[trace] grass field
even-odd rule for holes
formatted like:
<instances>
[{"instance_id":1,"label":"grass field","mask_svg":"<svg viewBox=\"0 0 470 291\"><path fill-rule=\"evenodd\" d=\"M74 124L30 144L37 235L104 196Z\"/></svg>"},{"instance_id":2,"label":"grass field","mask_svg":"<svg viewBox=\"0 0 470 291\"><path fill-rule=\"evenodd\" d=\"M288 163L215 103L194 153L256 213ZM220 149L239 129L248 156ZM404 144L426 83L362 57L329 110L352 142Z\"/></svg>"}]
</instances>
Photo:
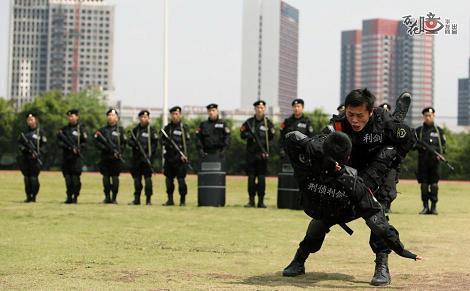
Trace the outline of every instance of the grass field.
<instances>
[{"instance_id":1,"label":"grass field","mask_svg":"<svg viewBox=\"0 0 470 291\"><path fill-rule=\"evenodd\" d=\"M64 183L60 173L46 172L40 175L41 188L36 205L22 203L24 198L22 176L17 172L0 172L0 289L43 290L67 289L184 290L204 289L225 290L285 290L310 288L362 290L372 288L368 285L373 271L374 257L368 246L369 231L361 219L349 225L356 231L351 238L338 227L333 227L327 237L322 250L308 259L306 276L292 278L282 278L281 271L290 261L310 219L300 211L276 209L276 178L268 178L267 209L244 209L247 197L245 177L227 177L227 206L223 208L196 207L196 176L188 176L189 190L187 207L161 207L166 198L162 175L154 176L156 192L153 206L130 206L126 204L132 200L132 178L126 174L121 177L121 190L118 197L119 205L102 205L101 176L92 173L84 174L82 180L83 188L78 205L64 205ZM417 216L420 206L417 184L405 181L398 185L400 193L392 208L391 221L400 231L402 239L408 248L424 256L425 261L416 262L391 255L392 289L449 290L470 290L470 183L442 182L440 190L439 216Z\"/></svg>"}]
</instances>

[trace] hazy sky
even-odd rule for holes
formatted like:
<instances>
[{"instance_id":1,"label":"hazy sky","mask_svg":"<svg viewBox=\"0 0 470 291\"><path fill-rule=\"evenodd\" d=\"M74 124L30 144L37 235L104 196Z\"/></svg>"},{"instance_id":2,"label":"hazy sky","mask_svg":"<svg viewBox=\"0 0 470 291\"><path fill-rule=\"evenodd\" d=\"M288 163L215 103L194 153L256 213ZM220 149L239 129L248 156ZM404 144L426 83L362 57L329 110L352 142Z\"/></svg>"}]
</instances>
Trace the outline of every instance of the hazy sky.
<instances>
[{"instance_id":1,"label":"hazy sky","mask_svg":"<svg viewBox=\"0 0 470 291\"><path fill-rule=\"evenodd\" d=\"M435 37L435 103L438 115L450 117L440 120L451 126L456 124L458 78L468 77L468 62L470 54L469 28L470 1L455 0L451 1L432 0L420 1L398 0L358 0L354 1L342 0L319 1L309 0L285 0L300 10L299 94L306 102L306 108L322 107L329 112L334 112L339 101L340 59L340 34L342 30L361 29L363 19L378 18L400 19L404 15L425 16L429 11L458 25L458 35L446 35L442 32ZM218 102L222 108L239 108L242 34L242 0L170 0L170 70L169 105L205 105L210 102ZM107 0L116 5L114 78L115 84L115 97L130 105L162 106L162 82L163 0ZM0 96L6 96L6 85L9 8L9 0L0 0Z\"/></svg>"}]
</instances>

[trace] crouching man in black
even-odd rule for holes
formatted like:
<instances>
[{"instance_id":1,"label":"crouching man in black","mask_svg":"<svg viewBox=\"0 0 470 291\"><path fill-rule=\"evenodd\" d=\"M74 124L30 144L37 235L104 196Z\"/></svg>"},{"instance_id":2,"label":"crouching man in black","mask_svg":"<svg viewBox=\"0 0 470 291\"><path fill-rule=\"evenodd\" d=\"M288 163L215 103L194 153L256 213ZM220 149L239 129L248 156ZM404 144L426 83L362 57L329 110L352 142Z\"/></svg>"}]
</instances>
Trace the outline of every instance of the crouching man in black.
<instances>
[{"instance_id":1,"label":"crouching man in black","mask_svg":"<svg viewBox=\"0 0 470 291\"><path fill-rule=\"evenodd\" d=\"M407 250L401 242L398 231L388 222L381 206L357 174L356 170L345 165L351 153L351 141L345 133L335 132L328 135L318 135L310 138L298 132L291 132L286 137L286 150L290 157L299 186L302 193L302 203L305 213L313 218L308 227L305 238L300 243L293 260L283 271L283 276L297 276L305 273L304 263L309 254L319 251L327 233L332 226L339 224L346 228L345 223L362 217L371 231L382 239L391 250L403 257L421 261L421 256L416 255ZM384 147L380 153L377 161L386 164L390 162L396 154L393 147Z\"/></svg>"}]
</instances>

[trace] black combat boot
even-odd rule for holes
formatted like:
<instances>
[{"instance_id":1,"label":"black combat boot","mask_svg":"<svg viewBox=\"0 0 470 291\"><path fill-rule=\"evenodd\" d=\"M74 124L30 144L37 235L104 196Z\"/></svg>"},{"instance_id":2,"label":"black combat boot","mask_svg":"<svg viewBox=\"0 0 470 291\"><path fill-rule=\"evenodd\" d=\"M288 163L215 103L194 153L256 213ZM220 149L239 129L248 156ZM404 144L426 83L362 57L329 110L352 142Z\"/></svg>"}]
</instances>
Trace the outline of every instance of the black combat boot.
<instances>
[{"instance_id":1,"label":"black combat boot","mask_svg":"<svg viewBox=\"0 0 470 291\"><path fill-rule=\"evenodd\" d=\"M103 203L108 204L112 203L111 202L111 198L109 193L105 193L105 200L104 198Z\"/></svg>"},{"instance_id":2,"label":"black combat boot","mask_svg":"<svg viewBox=\"0 0 470 291\"><path fill-rule=\"evenodd\" d=\"M258 195L258 203L257 207L260 208L266 208L266 205L264 203L264 195Z\"/></svg>"},{"instance_id":3,"label":"black combat boot","mask_svg":"<svg viewBox=\"0 0 470 291\"><path fill-rule=\"evenodd\" d=\"M421 211L418 213L422 215L426 214L429 214L429 206L428 201L423 201L423 207L422 211Z\"/></svg>"},{"instance_id":4,"label":"black combat boot","mask_svg":"<svg viewBox=\"0 0 470 291\"><path fill-rule=\"evenodd\" d=\"M133 205L140 205L141 203L140 199L140 195L136 194L134 194L134 200L130 203L128 204Z\"/></svg>"},{"instance_id":5,"label":"black combat boot","mask_svg":"<svg viewBox=\"0 0 470 291\"><path fill-rule=\"evenodd\" d=\"M185 206L185 195L180 195L180 206L183 207Z\"/></svg>"},{"instance_id":6,"label":"black combat boot","mask_svg":"<svg viewBox=\"0 0 470 291\"><path fill-rule=\"evenodd\" d=\"M152 205L151 200L151 195L146 195L146 205Z\"/></svg>"},{"instance_id":7,"label":"black combat boot","mask_svg":"<svg viewBox=\"0 0 470 291\"><path fill-rule=\"evenodd\" d=\"M26 203L30 203L32 200L32 196L30 194L26 194L26 199L23 201Z\"/></svg>"},{"instance_id":8,"label":"black combat boot","mask_svg":"<svg viewBox=\"0 0 470 291\"><path fill-rule=\"evenodd\" d=\"M67 197L65 201L63 202L66 204L72 204L73 202L73 200L72 195L67 193Z\"/></svg>"},{"instance_id":9,"label":"black combat boot","mask_svg":"<svg viewBox=\"0 0 470 291\"><path fill-rule=\"evenodd\" d=\"M249 196L249 201L245 206L245 207L250 208L256 207L255 206L255 197L253 196Z\"/></svg>"},{"instance_id":10,"label":"black combat boot","mask_svg":"<svg viewBox=\"0 0 470 291\"><path fill-rule=\"evenodd\" d=\"M77 204L78 200L78 195L76 194L77 195L73 195L72 202L73 204Z\"/></svg>"},{"instance_id":11,"label":"black combat boot","mask_svg":"<svg viewBox=\"0 0 470 291\"><path fill-rule=\"evenodd\" d=\"M389 285L391 282L391 277L389 272L388 263L388 254L386 253L377 253L375 263L376 263L375 270L373 277L370 283L371 285L376 286L382 286Z\"/></svg>"},{"instance_id":12,"label":"black combat boot","mask_svg":"<svg viewBox=\"0 0 470 291\"><path fill-rule=\"evenodd\" d=\"M168 198L166 202L163 204L161 205L166 206L172 206L174 205L173 194L168 194Z\"/></svg>"},{"instance_id":13,"label":"black combat boot","mask_svg":"<svg viewBox=\"0 0 470 291\"><path fill-rule=\"evenodd\" d=\"M117 193L112 193L112 197L111 202L113 204L118 204L117 199Z\"/></svg>"},{"instance_id":14,"label":"black combat boot","mask_svg":"<svg viewBox=\"0 0 470 291\"><path fill-rule=\"evenodd\" d=\"M429 212L429 214L435 215L439 215L438 214L436 207L437 201L431 201L431 208Z\"/></svg>"},{"instance_id":15,"label":"black combat boot","mask_svg":"<svg viewBox=\"0 0 470 291\"><path fill-rule=\"evenodd\" d=\"M31 202L34 202L35 204L36 200L36 195L32 195L31 198Z\"/></svg>"},{"instance_id":16,"label":"black combat boot","mask_svg":"<svg viewBox=\"0 0 470 291\"><path fill-rule=\"evenodd\" d=\"M304 252L301 248L298 248L294 258L290 264L284 269L282 275L288 277L293 277L305 274L305 265L304 267L305 262L309 255L309 254Z\"/></svg>"}]
</instances>

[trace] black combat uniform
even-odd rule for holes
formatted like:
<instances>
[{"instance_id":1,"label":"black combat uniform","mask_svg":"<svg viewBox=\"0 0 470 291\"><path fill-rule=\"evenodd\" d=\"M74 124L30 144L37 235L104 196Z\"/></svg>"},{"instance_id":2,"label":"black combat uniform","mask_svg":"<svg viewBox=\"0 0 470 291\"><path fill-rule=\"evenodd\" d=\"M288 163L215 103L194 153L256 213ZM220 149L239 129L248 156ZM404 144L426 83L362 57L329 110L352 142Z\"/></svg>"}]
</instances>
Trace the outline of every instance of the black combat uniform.
<instances>
[{"instance_id":1,"label":"black combat uniform","mask_svg":"<svg viewBox=\"0 0 470 291\"><path fill-rule=\"evenodd\" d=\"M303 115L297 119L293 114L287 118L281 123L280 128L280 135L281 155L284 156L284 143L285 135L290 132L294 131L298 131L305 135L309 137L313 137L313 128L310 120L307 116ZM304 104L303 99L296 99L292 102L292 106L296 104Z\"/></svg>"},{"instance_id":2,"label":"black combat uniform","mask_svg":"<svg viewBox=\"0 0 470 291\"><path fill-rule=\"evenodd\" d=\"M26 200L23 202L36 202L36 197L39 191L40 185L38 176L39 176L42 165L42 158L46 152L46 147L47 139L42 130L41 130L38 125L34 128L28 127L27 132L21 133L18 139L18 163L21 171L24 177ZM33 117L37 120L37 116L33 113L28 113L26 118Z\"/></svg>"},{"instance_id":3,"label":"black combat uniform","mask_svg":"<svg viewBox=\"0 0 470 291\"><path fill-rule=\"evenodd\" d=\"M174 180L176 177L178 184L178 190L180 197L180 206L185 206L185 197L187 194L187 186L185 180L187 172L186 166L189 161L183 161L179 152L169 140L162 136L162 143L165 149L164 160L164 174L166 178L166 188L168 199L164 206L170 206L174 205L173 195L175 188ZM189 128L181 122L175 123L171 122L165 126L164 130L168 137L172 139L178 147L181 152L188 158L188 151L190 144L190 137ZM181 107L175 106L170 109L170 113L177 111L181 113Z\"/></svg>"},{"instance_id":4,"label":"black combat uniform","mask_svg":"<svg viewBox=\"0 0 470 291\"><path fill-rule=\"evenodd\" d=\"M65 204L76 203L79 195L80 195L81 185L80 177L82 172L82 155L87 143L87 132L84 126L79 123L73 125L69 123L68 125L61 128L58 133L57 137L59 144L62 149L63 153L62 167L61 168L65 180L66 188L66 197ZM72 109L67 112L67 116L73 114L78 116L79 112L78 109Z\"/></svg>"},{"instance_id":5,"label":"black combat uniform","mask_svg":"<svg viewBox=\"0 0 470 291\"><path fill-rule=\"evenodd\" d=\"M396 174L390 170L397 170L401 161L416 143L416 139L413 130L393 117L390 113L382 108L374 108L373 113L365 127L359 132L355 132L347 120L345 115L335 116L331 119L330 124L323 132L336 131L341 131L347 134L352 142L352 148L351 157L348 165L358 170L359 176L363 178L365 184L373 193L384 209L389 208L391 203L396 197ZM373 232L371 232L369 244L376 255L376 267L373 281L379 278L387 278L382 281L389 281L387 259L390 249L382 239ZM397 152L393 162L387 166L382 163L377 163L377 159L380 159L380 152L384 146L393 146ZM388 276L378 276L386 273Z\"/></svg>"},{"instance_id":6,"label":"black combat uniform","mask_svg":"<svg viewBox=\"0 0 470 291\"><path fill-rule=\"evenodd\" d=\"M269 118L265 117L259 119L255 116L245 121L242 125L240 129L241 138L247 141L246 146L246 161L245 170L248 177L248 187L249 201L247 207L255 207L255 196L258 195L258 208L267 208L264 204L264 200L266 185L267 163L268 163L270 148L270 143L274 137L275 131L274 125ZM254 107L265 102L263 101L256 101Z\"/></svg>"},{"instance_id":7,"label":"black combat uniform","mask_svg":"<svg viewBox=\"0 0 470 291\"><path fill-rule=\"evenodd\" d=\"M158 147L158 133L156 129L150 126L150 123L144 127L138 124L129 135L128 140L129 146L132 148L131 173L134 183L134 199L131 204L136 205L140 205L140 201L141 193L143 189L142 178L144 178L145 186L146 205L151 205L151 197L153 194L153 189L152 180L153 168L152 164ZM138 115L139 117L143 115L150 115L149 111L143 109Z\"/></svg>"},{"instance_id":8,"label":"black combat uniform","mask_svg":"<svg viewBox=\"0 0 470 291\"><path fill-rule=\"evenodd\" d=\"M331 227L336 224L342 224L362 217L370 229L386 243L394 252L403 257L417 259L416 255L405 249L399 238L398 232L393 226L389 224L381 207L361 178L357 176L355 169L345 166L339 171L335 170L336 163L341 164L346 160L352 146L345 134L339 133L332 133L328 135L320 135L310 138L298 132L292 132L286 136L286 150L290 157L302 195L304 210L313 219L309 225L304 239L300 244L294 259L283 271L283 276L296 276L305 273L304 263L310 253L314 253L320 250L325 237ZM386 166L393 161L395 153L393 148L384 147L379 151L383 159L379 161ZM345 148L339 151L334 149L339 145Z\"/></svg>"},{"instance_id":9,"label":"black combat uniform","mask_svg":"<svg viewBox=\"0 0 470 291\"><path fill-rule=\"evenodd\" d=\"M423 209L419 214L437 214L436 206L438 199L438 183L439 179L440 163L435 154L434 154L422 146L417 146L418 150L418 160L417 179L421 186L421 197L423 204ZM416 129L416 134L419 140L429 145L440 154L444 154L446 147L446 139L443 130L434 124L429 125L422 123L424 124ZM435 113L435 109L431 107L428 107L423 110L423 114L427 112ZM429 208L429 199L431 202L431 208Z\"/></svg>"},{"instance_id":10,"label":"black combat uniform","mask_svg":"<svg viewBox=\"0 0 470 291\"><path fill-rule=\"evenodd\" d=\"M119 176L122 170L123 166L122 154L124 150L127 140L122 127L117 125L112 126L108 124L95 133L94 138L97 146L101 152L101 159L99 165L99 170L103 177L104 196L105 195L104 203L117 203L117 196L119 189ZM111 109L106 113L108 114L113 111L117 114L116 109Z\"/></svg>"},{"instance_id":11,"label":"black combat uniform","mask_svg":"<svg viewBox=\"0 0 470 291\"><path fill-rule=\"evenodd\" d=\"M211 120L209 117L207 121L201 122L196 132L196 146L199 153L202 157L208 154L214 154L219 153L223 160L225 149L229 146L230 142L230 129L224 120L220 118L215 119L217 120ZM209 109L218 107L217 104L210 104L205 108Z\"/></svg>"}]
</instances>

